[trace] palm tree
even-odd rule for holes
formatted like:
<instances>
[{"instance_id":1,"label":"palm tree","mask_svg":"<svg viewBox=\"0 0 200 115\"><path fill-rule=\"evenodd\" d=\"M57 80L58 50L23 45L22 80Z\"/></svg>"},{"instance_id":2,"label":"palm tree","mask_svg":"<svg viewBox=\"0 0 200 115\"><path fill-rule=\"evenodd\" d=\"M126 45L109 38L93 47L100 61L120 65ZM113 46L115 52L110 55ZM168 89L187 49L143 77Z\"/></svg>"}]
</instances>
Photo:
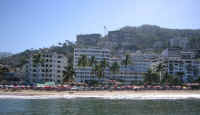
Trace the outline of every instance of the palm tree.
<instances>
[{"instance_id":1,"label":"palm tree","mask_svg":"<svg viewBox=\"0 0 200 115\"><path fill-rule=\"evenodd\" d=\"M172 71L174 70L174 68L173 64L169 64L169 70Z\"/></svg>"},{"instance_id":2,"label":"palm tree","mask_svg":"<svg viewBox=\"0 0 200 115\"><path fill-rule=\"evenodd\" d=\"M109 65L105 58L104 57L103 61L100 61L100 65L101 65L103 69L107 69L105 68L110 66Z\"/></svg>"},{"instance_id":3,"label":"palm tree","mask_svg":"<svg viewBox=\"0 0 200 115\"><path fill-rule=\"evenodd\" d=\"M126 53L125 58L126 59L122 60L122 65L126 66L125 67L125 71L124 74L126 74L126 70L128 65L132 63L130 57L130 56L131 55L127 54Z\"/></svg>"},{"instance_id":4,"label":"palm tree","mask_svg":"<svg viewBox=\"0 0 200 115\"><path fill-rule=\"evenodd\" d=\"M127 53L124 60L122 60L122 65L123 65L127 68L128 65L131 64L130 55L128 54Z\"/></svg>"},{"instance_id":5,"label":"palm tree","mask_svg":"<svg viewBox=\"0 0 200 115\"><path fill-rule=\"evenodd\" d=\"M169 84L173 83L174 76L170 74L167 72L165 72L165 73L162 80L163 83L171 83Z\"/></svg>"},{"instance_id":6,"label":"palm tree","mask_svg":"<svg viewBox=\"0 0 200 115\"><path fill-rule=\"evenodd\" d=\"M163 63L159 63L155 68L156 72L159 72L160 76L160 84L162 80L162 72L166 71L165 70L165 67Z\"/></svg>"},{"instance_id":7,"label":"palm tree","mask_svg":"<svg viewBox=\"0 0 200 115\"><path fill-rule=\"evenodd\" d=\"M92 56L89 60L89 66L92 66L97 63L96 60L95 56Z\"/></svg>"},{"instance_id":8,"label":"palm tree","mask_svg":"<svg viewBox=\"0 0 200 115\"><path fill-rule=\"evenodd\" d=\"M99 66L99 70L101 77L105 77L105 71L108 66L109 68L109 65L105 58L101 61L100 60Z\"/></svg>"},{"instance_id":9,"label":"palm tree","mask_svg":"<svg viewBox=\"0 0 200 115\"><path fill-rule=\"evenodd\" d=\"M150 68L144 75L144 82L150 85L158 80L155 79L157 78L153 78L156 77L152 70Z\"/></svg>"},{"instance_id":10,"label":"palm tree","mask_svg":"<svg viewBox=\"0 0 200 115\"><path fill-rule=\"evenodd\" d=\"M176 74L178 77L178 79L180 83L183 83L183 80L184 72L177 72Z\"/></svg>"},{"instance_id":11,"label":"palm tree","mask_svg":"<svg viewBox=\"0 0 200 115\"><path fill-rule=\"evenodd\" d=\"M63 78L64 82L69 81L70 81L74 80L75 72L74 67L73 69L73 64L69 64L66 68L65 66L65 70L63 72L64 80Z\"/></svg>"},{"instance_id":12,"label":"palm tree","mask_svg":"<svg viewBox=\"0 0 200 115\"><path fill-rule=\"evenodd\" d=\"M88 66L88 59L86 55L81 55L81 56L78 61L78 66L79 66L83 67Z\"/></svg>"},{"instance_id":13,"label":"palm tree","mask_svg":"<svg viewBox=\"0 0 200 115\"><path fill-rule=\"evenodd\" d=\"M110 68L111 73L112 71L112 74L117 74L115 73L119 72L120 66L117 62L116 62L112 63L112 64Z\"/></svg>"},{"instance_id":14,"label":"palm tree","mask_svg":"<svg viewBox=\"0 0 200 115\"><path fill-rule=\"evenodd\" d=\"M9 72L9 69L5 67L1 67L0 65L0 81L3 80L3 76L2 76L4 73Z\"/></svg>"},{"instance_id":15,"label":"palm tree","mask_svg":"<svg viewBox=\"0 0 200 115\"><path fill-rule=\"evenodd\" d=\"M93 65L92 69L92 73L93 73L97 76L99 81L100 81L101 77L103 77L103 71L104 73L103 68L100 63L95 63L97 64Z\"/></svg>"}]
</instances>

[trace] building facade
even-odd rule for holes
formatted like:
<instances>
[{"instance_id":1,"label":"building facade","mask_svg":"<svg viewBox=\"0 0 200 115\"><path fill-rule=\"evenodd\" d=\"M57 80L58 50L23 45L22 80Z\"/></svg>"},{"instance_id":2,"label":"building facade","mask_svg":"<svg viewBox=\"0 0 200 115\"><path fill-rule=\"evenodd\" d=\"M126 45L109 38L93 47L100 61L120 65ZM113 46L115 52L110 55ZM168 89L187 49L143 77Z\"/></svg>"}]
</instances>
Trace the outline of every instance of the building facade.
<instances>
[{"instance_id":1,"label":"building facade","mask_svg":"<svg viewBox=\"0 0 200 115\"><path fill-rule=\"evenodd\" d=\"M25 69L26 75L28 78L30 82L36 83L53 82L57 83L59 84L63 82L63 71L65 71L65 67L67 66L67 59L64 55L55 53L41 53L41 57L40 57L42 61L38 63L35 63L34 60L34 55L30 56L30 57L27 64L25 65Z\"/></svg>"},{"instance_id":2,"label":"building facade","mask_svg":"<svg viewBox=\"0 0 200 115\"><path fill-rule=\"evenodd\" d=\"M93 80L101 80L99 81L107 80L111 80L109 79L115 80L119 80L127 82L138 81L143 81L144 73L148 71L148 69L150 69L155 62L157 58L155 55L145 54L135 53L137 54L131 55L131 60L133 63L128 65L127 67L121 64L122 60L126 57L111 57L111 53L110 50L106 49L94 48L77 48L75 49L74 50L74 68L76 73L76 77L75 80L79 82L83 82ZM104 72L104 77L99 79L94 73L93 70L93 68L89 66L82 67L78 66L79 59L84 55L87 56L88 60L89 59L93 56L95 56L97 62L103 61L104 59L108 62L111 67L112 63L116 62L118 63L120 67L118 72L114 73L107 67Z\"/></svg>"},{"instance_id":3,"label":"building facade","mask_svg":"<svg viewBox=\"0 0 200 115\"><path fill-rule=\"evenodd\" d=\"M171 48L169 49L164 50L162 54L163 58L163 59L167 65L167 70L169 74L174 75L181 77L182 77L183 81L188 82L192 81L193 80L198 79L200 76L200 61L199 54L198 50L191 50L189 51L178 49Z\"/></svg>"},{"instance_id":4,"label":"building facade","mask_svg":"<svg viewBox=\"0 0 200 115\"><path fill-rule=\"evenodd\" d=\"M95 56L96 62L99 62L104 60L105 58L106 62L109 62L111 56L110 52L111 51L107 49L93 48L75 48L74 51L74 67L76 75L75 80L78 82L84 82L92 80L100 80L102 81L109 77L109 72L107 68L104 73L104 77L100 78L97 77L94 73L92 69L93 68L89 66L83 67L78 66L78 62L81 57L81 56L85 55L89 59L93 56Z\"/></svg>"}]
</instances>

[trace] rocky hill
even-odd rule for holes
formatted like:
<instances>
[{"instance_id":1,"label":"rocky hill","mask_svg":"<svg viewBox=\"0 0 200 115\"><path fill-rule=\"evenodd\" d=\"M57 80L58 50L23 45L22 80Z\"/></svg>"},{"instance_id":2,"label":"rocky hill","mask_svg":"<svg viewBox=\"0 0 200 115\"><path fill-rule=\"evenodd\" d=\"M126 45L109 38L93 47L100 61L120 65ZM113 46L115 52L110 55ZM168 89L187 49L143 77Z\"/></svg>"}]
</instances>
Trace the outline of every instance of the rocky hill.
<instances>
[{"instance_id":1,"label":"rocky hill","mask_svg":"<svg viewBox=\"0 0 200 115\"><path fill-rule=\"evenodd\" d=\"M25 51L8 57L0 59L0 64L9 65L12 67L20 67L27 62L27 60L30 56L32 54L39 52L47 51L50 52L55 52L60 53L65 55L69 60L70 62L73 58L73 52L75 45L75 44L67 40L63 43L59 43L58 45L49 47L50 48L46 48L34 50L30 49L32 50L25 50Z\"/></svg>"},{"instance_id":2,"label":"rocky hill","mask_svg":"<svg viewBox=\"0 0 200 115\"><path fill-rule=\"evenodd\" d=\"M8 57L12 55L12 53L6 52L0 52L0 59L3 58Z\"/></svg>"},{"instance_id":3,"label":"rocky hill","mask_svg":"<svg viewBox=\"0 0 200 115\"><path fill-rule=\"evenodd\" d=\"M120 49L134 51L139 49L143 49L152 48L156 50L157 49L163 49L169 47L174 47L191 48L200 48L200 37L200 30L182 29L174 29L162 28L158 26L146 25L142 25L144 26L134 27L127 26L117 30L113 31L109 31L107 36L103 37L101 37L100 33L98 38L93 37L92 33L91 36L87 34L87 40L86 40L84 35L82 35L77 37L77 45L87 46L89 45L109 48L115 50L122 50ZM185 43L183 47L182 47L182 43ZM99 41L97 42L93 42L91 41ZM173 39L178 39L176 40Z\"/></svg>"},{"instance_id":4,"label":"rocky hill","mask_svg":"<svg viewBox=\"0 0 200 115\"><path fill-rule=\"evenodd\" d=\"M25 61L31 53L33 53L44 50L47 50L51 52L56 52L64 54L67 58L73 59L73 48L76 47L98 47L107 48L111 49L113 54L117 54L117 52L122 51L128 51L133 52L139 49L141 50L148 49L152 49L155 51L161 51L165 48L170 47L191 48L193 49L200 48L200 30L182 29L172 29L164 28L157 26L147 25L143 25L138 27L133 27L127 26L122 28L118 30L108 32L108 35L104 36L103 36L99 34L95 34L77 35L77 40L75 44L71 42L66 40L66 42L64 43L60 43L59 45L48 48L35 50L27 50L21 53L10 56L6 58L0 59L0 64L7 64L15 67L23 65L26 61Z\"/></svg>"}]
</instances>

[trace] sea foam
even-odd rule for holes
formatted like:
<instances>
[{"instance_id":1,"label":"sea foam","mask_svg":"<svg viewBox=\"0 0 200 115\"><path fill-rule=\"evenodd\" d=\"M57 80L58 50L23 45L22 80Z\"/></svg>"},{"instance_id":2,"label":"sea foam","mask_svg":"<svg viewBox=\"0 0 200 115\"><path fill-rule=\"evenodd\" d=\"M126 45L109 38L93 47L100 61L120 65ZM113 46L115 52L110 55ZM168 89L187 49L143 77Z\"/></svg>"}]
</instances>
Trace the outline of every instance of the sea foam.
<instances>
[{"instance_id":1,"label":"sea foam","mask_svg":"<svg viewBox=\"0 0 200 115\"><path fill-rule=\"evenodd\" d=\"M140 94L137 94L133 95L106 95L102 96L98 95L51 95L29 96L13 95L0 95L0 99L67 99L84 98L90 98L107 99L111 99L120 100L124 99L131 100L146 100L167 99L171 100L172 99L192 99L190 98L196 99L200 99L200 94L185 94L179 95L181 94L166 95L162 95L158 94L160 95L151 94L147 95L149 94L142 95Z\"/></svg>"}]
</instances>

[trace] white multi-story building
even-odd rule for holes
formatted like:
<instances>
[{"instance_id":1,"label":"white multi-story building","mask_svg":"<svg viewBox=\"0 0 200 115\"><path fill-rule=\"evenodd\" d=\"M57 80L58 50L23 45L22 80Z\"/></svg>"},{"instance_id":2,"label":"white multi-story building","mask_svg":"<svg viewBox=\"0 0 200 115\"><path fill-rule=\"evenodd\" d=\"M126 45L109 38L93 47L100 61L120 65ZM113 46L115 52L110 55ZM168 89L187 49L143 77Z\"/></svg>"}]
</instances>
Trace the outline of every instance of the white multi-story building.
<instances>
[{"instance_id":1,"label":"white multi-story building","mask_svg":"<svg viewBox=\"0 0 200 115\"><path fill-rule=\"evenodd\" d=\"M190 81L190 79L194 79L193 80L197 79L200 75L200 62L199 60L191 59L169 59L168 62L168 73L173 74L171 75L176 75L181 72L183 75L183 80L186 81Z\"/></svg>"},{"instance_id":2,"label":"white multi-story building","mask_svg":"<svg viewBox=\"0 0 200 115\"><path fill-rule=\"evenodd\" d=\"M96 61L99 62L104 60L104 59L109 63L110 58L111 54L110 55L110 50L106 49L94 48L75 48L74 51L74 67L76 74L75 80L79 82L83 82L92 80L96 80L100 79L92 72L92 67L86 66L88 67L80 67L78 66L78 62L81 57L81 56L85 55L89 59L93 56L95 56ZM108 76L109 78L109 72L107 68L105 71L105 76L99 80L103 80L107 78Z\"/></svg>"},{"instance_id":3,"label":"white multi-story building","mask_svg":"<svg viewBox=\"0 0 200 115\"><path fill-rule=\"evenodd\" d=\"M87 57L88 58L92 58L90 57L95 56L96 61L99 62L104 60L105 58L107 62L108 61L109 61L111 56L110 51L109 49L92 48L75 48L74 51L74 66L77 66L78 65L78 61L79 59L82 55L86 55Z\"/></svg>"},{"instance_id":4,"label":"white multi-story building","mask_svg":"<svg viewBox=\"0 0 200 115\"><path fill-rule=\"evenodd\" d=\"M167 64L167 69L169 74L176 75L182 73L183 80L186 82L191 80L189 79L197 79L200 75L200 61L198 55L199 57L199 52L195 52L198 50L184 51L185 50L170 48L172 49L167 49L163 51L162 55L164 60Z\"/></svg>"},{"instance_id":5,"label":"white multi-story building","mask_svg":"<svg viewBox=\"0 0 200 115\"><path fill-rule=\"evenodd\" d=\"M45 53L41 53L41 57L40 57L42 61L39 63L35 63L34 60L34 55L33 55L29 58L28 62L25 66L25 70L26 74L31 82L35 82L35 83L39 82L43 83L44 82L49 82L62 83L63 81L63 71L65 71L65 67L67 66L67 59L64 55L55 53L49 53L43 52Z\"/></svg>"},{"instance_id":6,"label":"white multi-story building","mask_svg":"<svg viewBox=\"0 0 200 115\"><path fill-rule=\"evenodd\" d=\"M143 81L143 77L144 73L138 72L136 70L135 66L133 66L131 65L126 67L122 65L121 67L120 65L120 69L119 72L114 73L110 72L111 79L110 77L110 79L116 80L120 80L124 81L128 83L130 83L134 81Z\"/></svg>"},{"instance_id":7,"label":"white multi-story building","mask_svg":"<svg viewBox=\"0 0 200 115\"><path fill-rule=\"evenodd\" d=\"M151 53L152 54L142 53L138 51L135 53L131 54L131 58L132 64L135 68L135 71L138 73L144 73L148 71L149 69L153 69L153 65L157 64L157 63L159 60L159 55Z\"/></svg>"},{"instance_id":8,"label":"white multi-story building","mask_svg":"<svg viewBox=\"0 0 200 115\"><path fill-rule=\"evenodd\" d=\"M83 82L92 80L100 80L98 79L98 77L93 73L92 68L93 67L85 66L87 67L82 67L78 66L78 62L82 55L88 56L86 57L90 59L93 56L95 56L97 62L103 61L105 58L111 67L112 63L117 62L120 66L119 72L113 73L108 69L110 68L106 68L104 77L100 79L101 80L107 80L111 79L127 81L127 82L136 81L143 81L143 79L144 73L148 71L155 62L155 61L157 58L157 56L148 54L140 54L139 52L135 55L131 55L132 60L133 64L129 65L126 67L122 65L121 66L121 61L125 58L123 57L120 58L116 57L112 57L111 59L111 55L110 50L106 49L92 48L76 48L74 51L74 66L76 74L76 78L75 80L79 82Z\"/></svg>"}]
</instances>

